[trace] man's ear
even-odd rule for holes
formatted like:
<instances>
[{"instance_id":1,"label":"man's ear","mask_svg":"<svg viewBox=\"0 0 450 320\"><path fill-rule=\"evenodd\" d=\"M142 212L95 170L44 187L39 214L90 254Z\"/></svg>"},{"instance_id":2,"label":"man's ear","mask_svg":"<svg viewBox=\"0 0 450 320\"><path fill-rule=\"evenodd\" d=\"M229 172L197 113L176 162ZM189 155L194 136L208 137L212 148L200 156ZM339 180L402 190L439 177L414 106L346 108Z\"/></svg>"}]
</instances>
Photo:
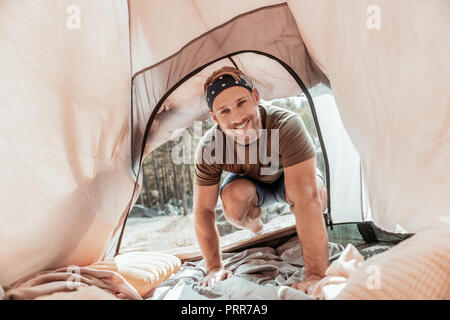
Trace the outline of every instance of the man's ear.
<instances>
[{"instance_id":1,"label":"man's ear","mask_svg":"<svg viewBox=\"0 0 450 320\"><path fill-rule=\"evenodd\" d=\"M209 113L214 122L216 122L218 125L218 120L216 115L213 111L209 110Z\"/></svg>"},{"instance_id":2,"label":"man's ear","mask_svg":"<svg viewBox=\"0 0 450 320\"><path fill-rule=\"evenodd\" d=\"M255 87L252 91L252 96L254 100L254 101L258 106L260 103L260 98L258 90Z\"/></svg>"}]
</instances>

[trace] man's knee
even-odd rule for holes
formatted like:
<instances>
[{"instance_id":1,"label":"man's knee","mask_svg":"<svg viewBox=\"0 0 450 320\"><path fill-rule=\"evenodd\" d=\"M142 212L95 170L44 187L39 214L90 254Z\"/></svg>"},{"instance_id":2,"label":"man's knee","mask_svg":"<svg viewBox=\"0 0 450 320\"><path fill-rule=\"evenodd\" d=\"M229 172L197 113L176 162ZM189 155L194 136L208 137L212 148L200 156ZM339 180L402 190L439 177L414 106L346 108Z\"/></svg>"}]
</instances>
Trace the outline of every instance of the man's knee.
<instances>
[{"instance_id":1,"label":"man's knee","mask_svg":"<svg viewBox=\"0 0 450 320\"><path fill-rule=\"evenodd\" d=\"M251 208L256 206L257 202L257 197L256 190L253 184L247 180L243 179L239 179L233 181L228 184L222 189L221 196L226 218L230 218L235 221L239 221L246 216Z\"/></svg>"}]
</instances>

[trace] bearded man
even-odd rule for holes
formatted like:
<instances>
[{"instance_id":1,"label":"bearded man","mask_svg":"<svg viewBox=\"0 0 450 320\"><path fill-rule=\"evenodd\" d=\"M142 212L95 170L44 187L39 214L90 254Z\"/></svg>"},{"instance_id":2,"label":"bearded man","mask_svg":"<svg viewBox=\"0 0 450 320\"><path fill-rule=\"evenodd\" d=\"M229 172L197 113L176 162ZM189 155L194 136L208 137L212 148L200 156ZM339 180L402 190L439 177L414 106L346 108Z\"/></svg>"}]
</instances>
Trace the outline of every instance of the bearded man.
<instances>
[{"instance_id":1,"label":"bearded man","mask_svg":"<svg viewBox=\"0 0 450 320\"><path fill-rule=\"evenodd\" d=\"M195 229L201 252L206 264L207 274L199 285L209 286L230 276L231 272L224 270L220 253L219 236L215 222L215 209L220 195L226 219L235 226L258 233L262 228L261 217L261 209L276 202L288 203L296 221L296 228L302 247L305 266L305 280L292 286L305 293L309 293L324 276L328 265L328 239L323 214L326 209L327 197L325 183L320 172L316 167L316 160L314 146L301 118L293 112L278 107L261 105L258 91L240 70L230 67L223 67L212 74L204 84L205 97L211 118L216 123L201 139L196 151L195 168L194 201ZM220 186L222 171L230 172Z\"/></svg>"}]
</instances>

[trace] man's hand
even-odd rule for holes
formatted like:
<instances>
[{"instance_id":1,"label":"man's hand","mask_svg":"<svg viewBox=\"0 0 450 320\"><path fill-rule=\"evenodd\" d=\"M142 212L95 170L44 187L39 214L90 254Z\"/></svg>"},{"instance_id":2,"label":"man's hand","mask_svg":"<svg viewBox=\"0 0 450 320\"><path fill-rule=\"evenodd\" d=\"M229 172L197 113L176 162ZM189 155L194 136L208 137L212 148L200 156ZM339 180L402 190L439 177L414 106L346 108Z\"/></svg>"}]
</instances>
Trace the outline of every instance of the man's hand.
<instances>
[{"instance_id":1,"label":"man's hand","mask_svg":"<svg viewBox=\"0 0 450 320\"><path fill-rule=\"evenodd\" d=\"M322 278L323 277L312 275L303 281L299 283L295 284L294 283L291 287L300 291L308 295L312 295L315 288L319 282Z\"/></svg>"},{"instance_id":2,"label":"man's hand","mask_svg":"<svg viewBox=\"0 0 450 320\"><path fill-rule=\"evenodd\" d=\"M220 269L213 269L213 270L208 272L208 273L199 283L200 286L207 287L213 287L215 283L215 282L222 281L228 278L232 275L232 271L225 270L222 268L218 268Z\"/></svg>"}]
</instances>

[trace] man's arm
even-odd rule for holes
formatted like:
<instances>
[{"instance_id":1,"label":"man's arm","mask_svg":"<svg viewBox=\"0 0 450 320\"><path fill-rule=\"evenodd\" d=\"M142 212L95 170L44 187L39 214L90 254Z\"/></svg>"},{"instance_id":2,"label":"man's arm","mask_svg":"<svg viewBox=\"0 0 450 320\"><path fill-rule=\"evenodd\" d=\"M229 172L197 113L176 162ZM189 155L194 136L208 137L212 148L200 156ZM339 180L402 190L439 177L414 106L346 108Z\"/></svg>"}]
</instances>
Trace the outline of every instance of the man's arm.
<instances>
[{"instance_id":1,"label":"man's arm","mask_svg":"<svg viewBox=\"0 0 450 320\"><path fill-rule=\"evenodd\" d=\"M296 225L298 236L301 242L305 266L305 281L294 286L308 294L308 289L312 290L319 280L325 276L325 272L328 266L328 237L322 211L322 206L316 181L316 159L313 158L293 165L284 169L285 177L286 195L288 202L293 203L291 209L296 219Z\"/></svg>"},{"instance_id":2,"label":"man's arm","mask_svg":"<svg viewBox=\"0 0 450 320\"><path fill-rule=\"evenodd\" d=\"M194 185L194 203L195 229L198 241L206 266L208 274L200 283L200 285L207 286L213 286L215 281L220 281L226 279L231 273L224 271L221 258L219 242L219 234L216 226L215 217L215 210L217 203L219 187L219 183L211 186L201 186L196 183Z\"/></svg>"}]
</instances>

